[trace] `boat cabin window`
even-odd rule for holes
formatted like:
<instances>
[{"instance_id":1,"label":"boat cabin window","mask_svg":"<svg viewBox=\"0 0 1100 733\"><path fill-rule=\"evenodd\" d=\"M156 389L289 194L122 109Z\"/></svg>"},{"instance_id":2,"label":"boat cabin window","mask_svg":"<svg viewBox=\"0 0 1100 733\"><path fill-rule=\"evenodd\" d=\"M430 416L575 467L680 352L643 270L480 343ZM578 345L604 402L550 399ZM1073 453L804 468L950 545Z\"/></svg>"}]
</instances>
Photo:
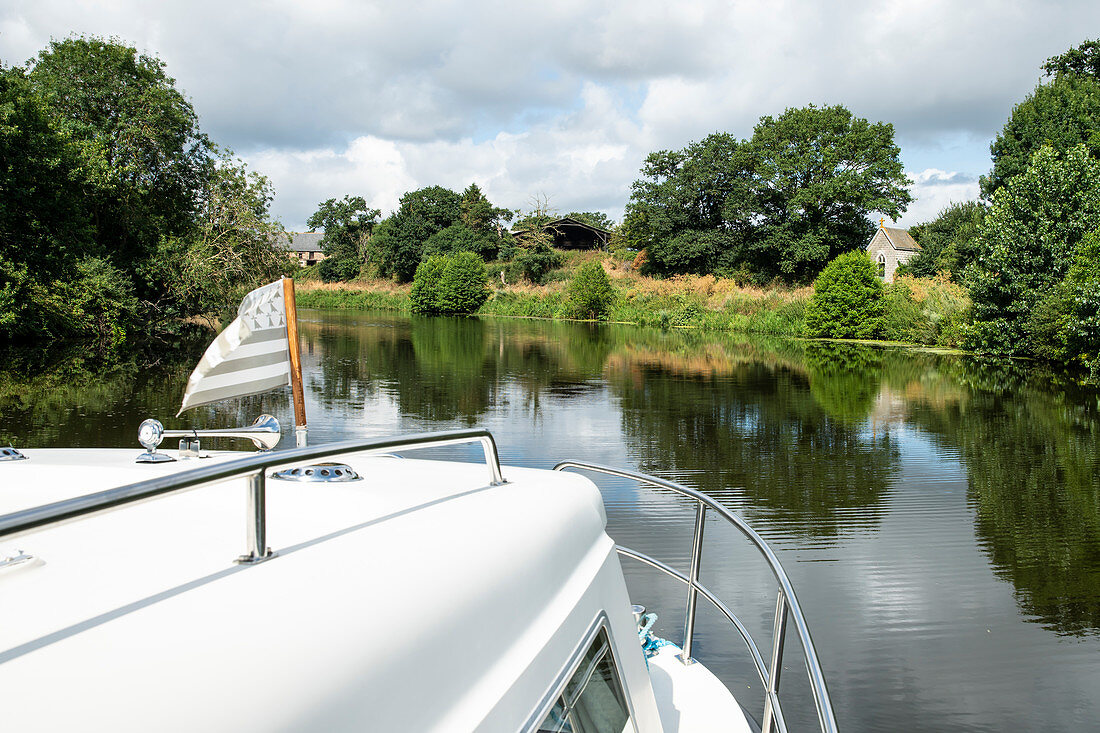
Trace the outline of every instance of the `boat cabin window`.
<instances>
[{"instance_id":1,"label":"boat cabin window","mask_svg":"<svg viewBox=\"0 0 1100 733\"><path fill-rule=\"evenodd\" d=\"M569 678L562 693L558 697L543 722L538 728L538 733L623 733L631 728L626 702L605 630L601 629Z\"/></svg>"}]
</instances>

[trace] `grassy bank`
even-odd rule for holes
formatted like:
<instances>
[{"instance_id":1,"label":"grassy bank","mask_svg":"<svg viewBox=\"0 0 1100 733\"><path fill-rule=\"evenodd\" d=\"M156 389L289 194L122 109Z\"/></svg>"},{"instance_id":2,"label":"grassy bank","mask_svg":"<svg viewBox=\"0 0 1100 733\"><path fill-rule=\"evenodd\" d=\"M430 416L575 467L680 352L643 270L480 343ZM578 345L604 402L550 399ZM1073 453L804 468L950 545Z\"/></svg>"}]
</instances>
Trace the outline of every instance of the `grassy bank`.
<instances>
[{"instance_id":1,"label":"grassy bank","mask_svg":"<svg viewBox=\"0 0 1100 733\"><path fill-rule=\"evenodd\" d=\"M617 267L609 272L617 295L609 320L665 328L691 328L791 336L803 335L805 306L812 291L808 288L795 289L742 287L731 281L708 276L688 276L662 280L646 278ZM493 293L478 313L495 316L558 319L566 318L568 313L568 282L571 271L588 257L574 254L569 264L545 285L494 283ZM297 283L297 301L300 307L410 311L409 287L382 280L366 280L332 285L307 280Z\"/></svg>"},{"instance_id":2,"label":"grassy bank","mask_svg":"<svg viewBox=\"0 0 1100 733\"><path fill-rule=\"evenodd\" d=\"M601 258L617 295L608 320L662 328L685 328L783 336L805 336L805 311L813 292L811 287L792 288L779 285L765 288L744 285L732 280L707 275L654 279L641 276L626 262L600 252L569 252L565 267L550 274L547 284L504 283L492 278L493 293L478 313L482 315L556 319L569 318L568 286L574 272L587 260ZM950 346L957 345L958 320L969 304L961 288L945 282L905 279L887 290L887 340ZM298 304L303 307L388 310L410 312L409 286L385 280L364 280L327 285L314 280L300 280L298 286Z\"/></svg>"}]
</instances>

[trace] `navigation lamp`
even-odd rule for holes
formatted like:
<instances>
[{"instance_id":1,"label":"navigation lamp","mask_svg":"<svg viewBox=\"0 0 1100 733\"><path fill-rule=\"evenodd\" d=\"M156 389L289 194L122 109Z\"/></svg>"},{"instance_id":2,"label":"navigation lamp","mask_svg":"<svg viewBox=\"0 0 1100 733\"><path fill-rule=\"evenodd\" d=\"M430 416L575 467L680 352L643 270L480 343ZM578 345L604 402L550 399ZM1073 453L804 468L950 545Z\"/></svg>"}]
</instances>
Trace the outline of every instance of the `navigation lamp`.
<instances>
[{"instance_id":1,"label":"navigation lamp","mask_svg":"<svg viewBox=\"0 0 1100 733\"><path fill-rule=\"evenodd\" d=\"M162 441L164 430L162 425L158 420L152 419L146 419L140 424L138 434L138 440L143 447L152 452L157 448Z\"/></svg>"}]
</instances>

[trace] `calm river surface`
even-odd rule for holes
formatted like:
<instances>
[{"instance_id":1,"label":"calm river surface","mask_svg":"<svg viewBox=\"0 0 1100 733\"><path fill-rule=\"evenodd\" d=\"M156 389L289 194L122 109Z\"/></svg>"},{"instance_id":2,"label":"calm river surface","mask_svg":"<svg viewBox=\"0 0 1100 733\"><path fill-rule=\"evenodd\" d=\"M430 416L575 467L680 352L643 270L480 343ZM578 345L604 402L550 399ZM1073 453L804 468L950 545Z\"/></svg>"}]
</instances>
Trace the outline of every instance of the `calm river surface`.
<instances>
[{"instance_id":1,"label":"calm river surface","mask_svg":"<svg viewBox=\"0 0 1100 733\"><path fill-rule=\"evenodd\" d=\"M1097 393L1057 387L1022 372L981 367L955 356L892 349L588 325L509 320L411 319L392 314L304 311L302 328L310 442L478 425L492 429L506 464L546 468L567 457L640 469L705 491L748 520L772 544L792 578L813 633L842 730L973 731L1096 729L1100 726L1100 424ZM287 395L275 393L173 416L198 352L165 358L154 368L88 366L78 357L11 356L0 373L0 438L20 446L134 446L138 422L153 415L170 427L222 427L267 411L291 424ZM686 571L694 509L675 497L601 479L613 538ZM764 566L731 527L707 524L702 579L742 617L763 648L769 644L775 590ZM718 672L758 718L764 697L741 644L703 599L696 655ZM633 599L659 613L658 631L680 641L685 597L678 586L624 560ZM815 724L796 638L789 635L782 692L792 732ZM443 455L475 458L476 452L456 449Z\"/></svg>"}]
</instances>

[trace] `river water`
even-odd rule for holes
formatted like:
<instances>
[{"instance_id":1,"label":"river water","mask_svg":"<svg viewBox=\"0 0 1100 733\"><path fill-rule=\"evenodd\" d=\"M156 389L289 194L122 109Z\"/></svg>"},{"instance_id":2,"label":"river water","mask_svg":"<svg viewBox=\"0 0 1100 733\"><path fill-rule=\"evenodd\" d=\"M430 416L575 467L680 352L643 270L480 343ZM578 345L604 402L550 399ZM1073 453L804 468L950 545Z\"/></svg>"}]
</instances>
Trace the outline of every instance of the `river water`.
<instances>
[{"instance_id":1,"label":"river water","mask_svg":"<svg viewBox=\"0 0 1100 733\"><path fill-rule=\"evenodd\" d=\"M420 319L380 313L304 311L301 318L310 442L481 425L494 431L504 464L543 467L571 458L639 469L705 491L751 523L770 542L791 577L810 625L842 730L971 731L1095 729L1100 725L1100 404L1097 393L1058 385L1020 369L981 366L957 356L909 350L604 326L498 319ZM285 393L245 398L172 418L201 346L145 367L132 362L101 366L80 355L9 355L0 374L0 438L20 446L134 446L137 424L156 415L169 427L223 427L271 411L288 427L293 419ZM608 510L609 531L616 540L687 571L694 511L690 503L619 480L599 480ZM731 527L708 521L701 579L738 613L768 655L775 589L762 562ZM764 695L743 647L718 614L702 599L695 654L720 675L758 719ZM682 638L685 593L673 582L624 560L633 600L660 614L657 631L677 642ZM815 719L796 637L788 635L781 694L790 730L812 729ZM456 448L436 455L476 459L477 451Z\"/></svg>"}]
</instances>

